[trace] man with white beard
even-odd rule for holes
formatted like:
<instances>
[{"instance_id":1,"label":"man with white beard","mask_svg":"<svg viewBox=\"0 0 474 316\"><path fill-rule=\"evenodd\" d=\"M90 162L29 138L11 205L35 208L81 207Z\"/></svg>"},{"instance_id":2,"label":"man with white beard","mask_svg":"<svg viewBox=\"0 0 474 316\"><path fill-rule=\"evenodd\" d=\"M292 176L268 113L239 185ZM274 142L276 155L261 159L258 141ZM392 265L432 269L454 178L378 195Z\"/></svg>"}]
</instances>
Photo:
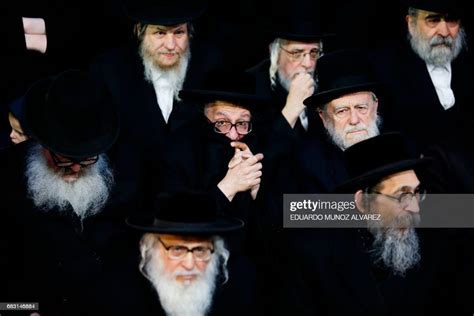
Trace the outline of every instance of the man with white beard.
<instances>
[{"instance_id":1,"label":"man with white beard","mask_svg":"<svg viewBox=\"0 0 474 316\"><path fill-rule=\"evenodd\" d=\"M166 0L125 1L124 7L126 14L134 24L134 33L136 41L104 53L92 63L91 72L99 89L103 90L120 113L121 135L113 149L116 174L115 180L122 199L127 204L143 201L150 186L147 184L150 164L158 160L164 150L163 145L170 133L192 120L201 116L196 106L180 99L178 93L183 88L199 88L206 73L218 67L223 62L220 54L196 36L192 23L204 13L206 6L203 1L186 0L177 2ZM132 207L143 207L139 203Z\"/></svg>"},{"instance_id":2,"label":"man with white beard","mask_svg":"<svg viewBox=\"0 0 474 316\"><path fill-rule=\"evenodd\" d=\"M472 85L474 81L472 55L468 51L464 21L467 10L460 1L434 0L405 0L408 13L405 18L407 27L407 40L384 44L373 52L371 62L377 79L383 83L386 89L386 101L382 114L385 119L384 126L390 130L400 130L414 138L417 143L420 152L427 146L435 144L442 138L459 134L457 122L462 119L472 120Z\"/></svg>"},{"instance_id":3,"label":"man with white beard","mask_svg":"<svg viewBox=\"0 0 474 316\"><path fill-rule=\"evenodd\" d=\"M308 107L308 111L318 113L327 135L305 139L297 149L297 163L301 177L300 192L330 192L340 182L347 178L342 157L343 151L358 142L378 135L381 119L377 112L379 103L378 96L380 90L379 85L371 76L366 55L362 51L352 50L342 50L327 54L320 58L318 67L319 89L314 95L304 100L304 104Z\"/></svg>"},{"instance_id":4,"label":"man with white beard","mask_svg":"<svg viewBox=\"0 0 474 316\"><path fill-rule=\"evenodd\" d=\"M244 289L241 293L237 292L230 295L226 290L232 286L232 281L241 278L245 279L244 275L240 276L233 274L227 267L230 253L224 243L223 234L240 229L243 225L242 221L235 218L218 215L216 202L211 195L195 192L183 192L170 194L161 194L158 198L153 214L147 217L131 217L126 222L133 228L143 233L140 243L141 262L138 269L153 286L153 293L149 297L152 304L148 315L187 316L222 315L245 315L245 304L240 300L254 290L251 288Z\"/></svg>"},{"instance_id":5,"label":"man with white beard","mask_svg":"<svg viewBox=\"0 0 474 316\"><path fill-rule=\"evenodd\" d=\"M133 249L125 226L126 210L118 208L113 195L113 172L106 153L118 137L119 129L118 115L112 105L104 101L87 74L71 70L55 76L46 78L34 84L25 95L25 117L31 132L31 139L17 146L9 157L8 166L13 176L4 175L13 189L7 193L5 208L11 228L15 233L9 236L12 247L9 295L16 301L39 302L39 315L107 315L127 312L127 304L115 308L111 302L118 299L123 300L130 292L116 289L112 281L118 279L133 291L133 287L129 281L133 279Z\"/></svg>"},{"instance_id":6,"label":"man with white beard","mask_svg":"<svg viewBox=\"0 0 474 316\"><path fill-rule=\"evenodd\" d=\"M304 311L297 314L321 315L429 315L435 310L456 309L451 296L456 280L449 276L452 272L452 252L444 234L433 233L415 227L420 223L420 203L426 195L416 173L430 163L428 158L418 158L409 147L405 138L399 133L385 133L350 146L344 153L349 178L337 187L333 193L350 194L359 213L380 215L380 219L369 222L367 229L354 222L354 228L297 230L289 238L288 249L293 249L287 254L291 259L291 271L298 271L297 275L290 277L294 291L300 294L294 305L303 306Z\"/></svg>"}]
</instances>

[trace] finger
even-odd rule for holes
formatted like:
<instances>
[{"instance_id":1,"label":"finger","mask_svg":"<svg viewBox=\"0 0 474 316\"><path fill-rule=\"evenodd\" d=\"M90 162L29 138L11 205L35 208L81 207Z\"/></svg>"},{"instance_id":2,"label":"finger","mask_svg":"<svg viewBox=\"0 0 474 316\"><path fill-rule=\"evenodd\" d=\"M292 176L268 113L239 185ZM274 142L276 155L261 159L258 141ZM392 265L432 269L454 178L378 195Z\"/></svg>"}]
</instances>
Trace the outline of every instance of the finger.
<instances>
[{"instance_id":1,"label":"finger","mask_svg":"<svg viewBox=\"0 0 474 316\"><path fill-rule=\"evenodd\" d=\"M231 142L231 146L237 149L244 151L248 151L250 150L247 144L246 144L242 142L234 141L236 142Z\"/></svg>"},{"instance_id":2,"label":"finger","mask_svg":"<svg viewBox=\"0 0 474 316\"><path fill-rule=\"evenodd\" d=\"M245 161L246 164L250 166L250 165L254 165L256 163L260 161L264 158L264 154L263 156L262 152L251 157L246 160Z\"/></svg>"}]
</instances>

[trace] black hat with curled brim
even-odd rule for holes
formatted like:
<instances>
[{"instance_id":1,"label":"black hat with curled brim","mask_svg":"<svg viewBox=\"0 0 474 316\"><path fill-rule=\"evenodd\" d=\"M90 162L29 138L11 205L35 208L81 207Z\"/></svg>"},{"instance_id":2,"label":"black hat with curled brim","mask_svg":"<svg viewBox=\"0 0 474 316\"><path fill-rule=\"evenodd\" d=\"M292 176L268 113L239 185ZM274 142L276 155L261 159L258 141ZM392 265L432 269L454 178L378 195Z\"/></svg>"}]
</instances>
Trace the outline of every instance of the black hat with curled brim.
<instances>
[{"instance_id":1,"label":"black hat with curled brim","mask_svg":"<svg viewBox=\"0 0 474 316\"><path fill-rule=\"evenodd\" d=\"M81 159L98 155L107 151L117 139L119 131L119 121L118 114L113 106L103 98L87 73L75 70L68 70L58 75L46 78L35 83L28 91L25 97L25 120L31 134L42 146L56 153L66 157Z\"/></svg>"},{"instance_id":2,"label":"black hat with curled brim","mask_svg":"<svg viewBox=\"0 0 474 316\"><path fill-rule=\"evenodd\" d=\"M184 0L180 1L166 0L126 0L123 6L126 15L134 21L146 24L170 26L190 22L199 17L207 10L207 2L200 0Z\"/></svg>"},{"instance_id":3,"label":"black hat with curled brim","mask_svg":"<svg viewBox=\"0 0 474 316\"><path fill-rule=\"evenodd\" d=\"M179 97L185 100L195 102L201 106L218 101L222 101L230 103L236 106L246 108L252 113L261 112L268 109L271 104L270 99L257 94L256 81L255 77L247 72L237 71L220 70L211 72L206 75L202 89L185 89L180 91Z\"/></svg>"},{"instance_id":4,"label":"black hat with curled brim","mask_svg":"<svg viewBox=\"0 0 474 316\"><path fill-rule=\"evenodd\" d=\"M317 108L331 101L347 94L358 92L367 91L373 92L377 96L380 92L380 83L373 79L371 73L367 55L364 51L355 49L350 49L332 52L319 58L317 71L318 73L318 92L305 99L303 103L310 108Z\"/></svg>"},{"instance_id":5,"label":"black hat with curled brim","mask_svg":"<svg viewBox=\"0 0 474 316\"><path fill-rule=\"evenodd\" d=\"M158 198L154 208L149 215L144 215L128 218L126 221L129 226L137 230L145 232L169 234L196 235L205 235L222 234L238 230L244 226L244 222L239 219L219 214L216 201L213 196L207 193L195 192L181 192L177 193L163 193Z\"/></svg>"},{"instance_id":6,"label":"black hat with curled brim","mask_svg":"<svg viewBox=\"0 0 474 316\"><path fill-rule=\"evenodd\" d=\"M411 151L406 138L400 133L396 132L392 132L376 136L352 145L344 151L344 159L349 179L337 186L334 190L335 193L355 193L356 191L376 184L384 178L393 174L411 169L416 170L424 167L432 161L429 157L420 158L416 158L413 152Z\"/></svg>"}]
</instances>

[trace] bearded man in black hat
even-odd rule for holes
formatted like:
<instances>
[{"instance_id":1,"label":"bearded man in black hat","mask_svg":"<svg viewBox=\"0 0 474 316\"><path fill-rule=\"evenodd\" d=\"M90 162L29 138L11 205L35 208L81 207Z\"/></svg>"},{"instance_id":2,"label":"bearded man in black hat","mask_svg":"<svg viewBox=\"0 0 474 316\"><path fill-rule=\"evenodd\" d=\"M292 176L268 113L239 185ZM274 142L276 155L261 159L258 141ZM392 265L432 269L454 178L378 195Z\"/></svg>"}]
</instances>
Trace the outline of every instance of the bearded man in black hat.
<instances>
[{"instance_id":1,"label":"bearded man in black hat","mask_svg":"<svg viewBox=\"0 0 474 316\"><path fill-rule=\"evenodd\" d=\"M427 146L435 144L444 137L458 137L461 132L458 128L458 120L468 118L472 121L472 104L473 100L472 87L474 82L472 54L468 52L465 23L467 19L464 3L457 1L433 0L402 1L406 7L408 12L405 18L407 27L407 39L384 45L373 53L371 59L377 80L381 81L386 89L386 105L381 113L385 119L385 127L391 130L399 130L409 135L417 141L420 152Z\"/></svg>"},{"instance_id":2,"label":"bearded man in black hat","mask_svg":"<svg viewBox=\"0 0 474 316\"><path fill-rule=\"evenodd\" d=\"M205 12L206 6L203 1L138 0L140 1L125 1L124 9L128 17L135 23L134 30L137 42L108 52L99 57L92 66L92 73L100 88L105 90L118 110L121 118L121 134L113 150L115 158L117 174L116 180L120 185L122 198L134 202L143 197L149 186L145 182L149 173L146 167L153 163L163 151L162 147L169 134L200 115L195 106L182 101L178 94L181 89L199 87L206 72L217 67L220 62L220 55L207 44L195 37L192 23Z\"/></svg>"},{"instance_id":3,"label":"bearded man in black hat","mask_svg":"<svg viewBox=\"0 0 474 316\"><path fill-rule=\"evenodd\" d=\"M13 177L7 177L9 187L18 188L6 195L6 208L15 234L11 234L10 239L14 249L11 259L12 269L10 295L17 301L39 302L41 315L93 315L98 313L104 315L127 311L127 301L119 307L110 303L128 293L113 286L117 279L131 289L135 288L128 282L127 275L133 275L134 251L125 227L126 210L118 208L112 193L114 188L113 171L106 153L118 137L119 123L116 110L99 95L88 75L77 71L68 71L55 76L42 80L30 88L25 98L25 118L30 130L31 138L13 148L15 152L8 164Z\"/></svg>"},{"instance_id":4,"label":"bearded man in black hat","mask_svg":"<svg viewBox=\"0 0 474 316\"><path fill-rule=\"evenodd\" d=\"M304 295L298 296L303 300L293 304L305 306L307 314L330 315L342 315L348 313L359 315L426 315L441 308L451 307L455 311L454 302L448 298L455 284L444 273L453 269L451 253L444 236L416 229L420 221L420 203L426 196L416 172L428 164L429 158L418 159L409 148L405 138L400 133L387 133L360 142L347 149L344 153L349 179L339 185L334 192L352 194L357 210L363 214L378 215L368 222L367 228L351 229L304 229L288 232L288 238L292 268L298 275L290 277L298 293L306 291Z\"/></svg>"},{"instance_id":5,"label":"bearded man in black hat","mask_svg":"<svg viewBox=\"0 0 474 316\"><path fill-rule=\"evenodd\" d=\"M230 255L223 238L227 234L242 227L244 223L238 219L218 214L216 202L210 194L194 192L181 192L172 194L162 194L158 197L154 213L147 217L137 217L128 219L128 224L143 234L140 243L141 261L139 265L140 272L151 283L154 293L149 293L150 308L146 311L151 315L191 315L195 316L214 315L242 315L249 311L249 299L254 290L251 285L251 274L241 275L232 274L237 270L228 270L228 264ZM238 292L228 292L236 284L251 286L249 288L241 287Z\"/></svg>"},{"instance_id":6,"label":"bearded man in black hat","mask_svg":"<svg viewBox=\"0 0 474 316\"><path fill-rule=\"evenodd\" d=\"M291 15L282 17L279 21L272 24L272 29L267 31L272 40L269 46L270 57L249 70L257 79L257 90L259 94L273 100L273 112L275 112L275 124L291 133L292 128L298 138L304 136L307 131L314 128L310 122L316 116L307 114L303 100L313 94L317 86L316 73L316 66L319 58L323 52L323 39L331 35L323 30L320 24L317 10L311 10L311 18L299 12Z\"/></svg>"}]
</instances>

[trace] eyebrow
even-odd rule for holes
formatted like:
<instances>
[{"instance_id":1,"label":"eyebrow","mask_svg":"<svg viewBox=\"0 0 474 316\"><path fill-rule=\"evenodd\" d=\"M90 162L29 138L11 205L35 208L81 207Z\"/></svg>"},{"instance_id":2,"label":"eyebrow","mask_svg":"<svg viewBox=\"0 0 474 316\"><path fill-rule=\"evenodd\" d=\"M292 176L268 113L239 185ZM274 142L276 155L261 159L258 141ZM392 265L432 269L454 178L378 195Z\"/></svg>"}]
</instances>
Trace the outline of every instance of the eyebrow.
<instances>
[{"instance_id":1,"label":"eyebrow","mask_svg":"<svg viewBox=\"0 0 474 316\"><path fill-rule=\"evenodd\" d=\"M403 186L397 189L394 193L403 192L407 192L412 190L412 188L414 192L415 191L420 188L420 183L418 183L418 185L414 187L410 186Z\"/></svg>"}]
</instances>

